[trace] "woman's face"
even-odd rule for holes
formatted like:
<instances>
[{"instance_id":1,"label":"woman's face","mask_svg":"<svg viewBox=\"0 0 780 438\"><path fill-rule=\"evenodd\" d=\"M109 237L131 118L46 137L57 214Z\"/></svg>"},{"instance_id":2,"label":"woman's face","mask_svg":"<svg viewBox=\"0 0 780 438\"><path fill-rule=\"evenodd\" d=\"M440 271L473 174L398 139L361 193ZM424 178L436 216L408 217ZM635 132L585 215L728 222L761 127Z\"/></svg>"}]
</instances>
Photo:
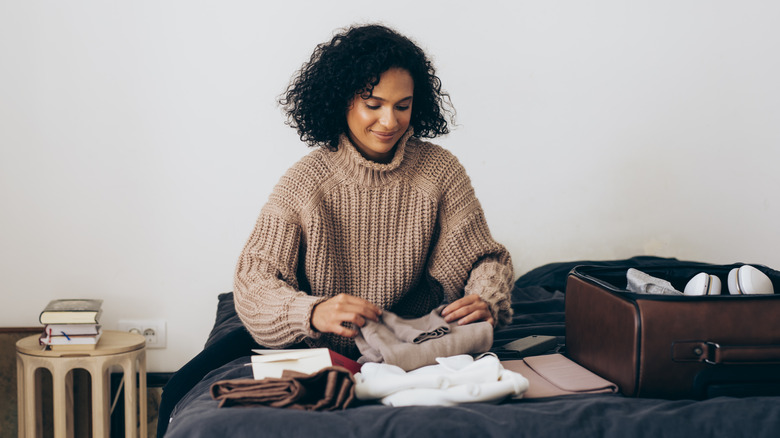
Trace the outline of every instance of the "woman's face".
<instances>
[{"instance_id":1,"label":"woman's face","mask_svg":"<svg viewBox=\"0 0 780 438\"><path fill-rule=\"evenodd\" d=\"M395 145L409 127L411 114L414 86L413 79L408 71L398 68L392 68L383 73L380 77L379 83L374 87L370 96L366 98L358 94L354 97L348 109L346 118L349 130L348 136L359 151L366 159L382 163L386 163L392 160Z\"/></svg>"}]
</instances>

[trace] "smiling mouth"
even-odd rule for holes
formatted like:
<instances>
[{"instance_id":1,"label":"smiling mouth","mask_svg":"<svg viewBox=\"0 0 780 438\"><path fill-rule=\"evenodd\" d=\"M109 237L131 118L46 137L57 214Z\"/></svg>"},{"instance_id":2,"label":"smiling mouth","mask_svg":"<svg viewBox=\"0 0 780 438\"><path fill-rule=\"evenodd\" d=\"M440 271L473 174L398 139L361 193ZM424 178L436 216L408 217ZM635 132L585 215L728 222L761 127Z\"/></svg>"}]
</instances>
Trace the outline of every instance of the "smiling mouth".
<instances>
[{"instance_id":1,"label":"smiling mouth","mask_svg":"<svg viewBox=\"0 0 780 438\"><path fill-rule=\"evenodd\" d=\"M396 132L382 133L384 132L371 131L374 135L382 139L388 140L393 138L396 134Z\"/></svg>"}]
</instances>

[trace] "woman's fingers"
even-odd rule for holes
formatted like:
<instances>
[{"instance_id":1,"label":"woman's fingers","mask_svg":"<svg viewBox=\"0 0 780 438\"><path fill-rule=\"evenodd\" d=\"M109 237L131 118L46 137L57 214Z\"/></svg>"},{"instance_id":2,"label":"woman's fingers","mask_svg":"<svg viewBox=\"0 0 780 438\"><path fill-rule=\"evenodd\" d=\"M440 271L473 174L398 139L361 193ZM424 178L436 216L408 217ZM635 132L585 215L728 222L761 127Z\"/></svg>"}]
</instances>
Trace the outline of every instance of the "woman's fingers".
<instances>
[{"instance_id":1,"label":"woman's fingers","mask_svg":"<svg viewBox=\"0 0 780 438\"><path fill-rule=\"evenodd\" d=\"M324 333L333 333L341 336L350 337L356 337L357 331L344 326L343 323L350 323L358 327L363 327L368 319L378 321L381 309L375 305L361 298L346 294L340 294L316 305L313 310L311 324L317 330Z\"/></svg>"},{"instance_id":2,"label":"woman's fingers","mask_svg":"<svg viewBox=\"0 0 780 438\"><path fill-rule=\"evenodd\" d=\"M455 301L443 309L442 314L446 322L450 323L457 321L458 325L463 325L480 321L486 321L494 325L496 325L489 308L488 304L477 295L468 295Z\"/></svg>"},{"instance_id":3,"label":"woman's fingers","mask_svg":"<svg viewBox=\"0 0 780 438\"><path fill-rule=\"evenodd\" d=\"M367 320L378 321L382 311L379 307L361 298L346 294L340 294L316 305L312 313L311 325L316 330L323 333L332 333L349 338L357 336L358 331L345 325L349 323L355 327L363 327ZM487 303L477 295L468 295L455 301L444 308L441 316L449 323L456 322L461 325L482 321L495 325L495 321Z\"/></svg>"}]
</instances>

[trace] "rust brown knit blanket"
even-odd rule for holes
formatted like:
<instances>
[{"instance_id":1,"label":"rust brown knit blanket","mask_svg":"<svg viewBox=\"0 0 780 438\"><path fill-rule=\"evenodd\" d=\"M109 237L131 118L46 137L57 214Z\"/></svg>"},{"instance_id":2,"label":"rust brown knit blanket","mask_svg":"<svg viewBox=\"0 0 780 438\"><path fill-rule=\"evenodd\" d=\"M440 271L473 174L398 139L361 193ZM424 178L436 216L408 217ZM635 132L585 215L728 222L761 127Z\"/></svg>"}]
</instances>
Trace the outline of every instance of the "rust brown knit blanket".
<instances>
[{"instance_id":1,"label":"rust brown knit blanket","mask_svg":"<svg viewBox=\"0 0 780 438\"><path fill-rule=\"evenodd\" d=\"M260 380L246 379L223 380L214 383L211 387L211 394L214 399L220 400L219 407L242 406L259 406L280 407L304 410L331 410L344 409L350 405L354 398L354 379L349 371L341 367L328 367L312 374L307 374L285 370L281 378L267 378Z\"/></svg>"}]
</instances>

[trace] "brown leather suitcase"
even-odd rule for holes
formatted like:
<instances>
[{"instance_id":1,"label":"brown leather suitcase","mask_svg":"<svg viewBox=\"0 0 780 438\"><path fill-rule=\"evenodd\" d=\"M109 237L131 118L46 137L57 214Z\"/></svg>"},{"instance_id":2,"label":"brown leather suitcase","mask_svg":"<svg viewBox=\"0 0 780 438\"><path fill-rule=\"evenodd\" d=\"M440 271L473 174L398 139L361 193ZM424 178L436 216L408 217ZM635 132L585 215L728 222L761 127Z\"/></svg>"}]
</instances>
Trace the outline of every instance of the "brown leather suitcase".
<instances>
[{"instance_id":1,"label":"brown leather suitcase","mask_svg":"<svg viewBox=\"0 0 780 438\"><path fill-rule=\"evenodd\" d=\"M718 276L723 284L723 295L705 296L650 295L628 292L625 267L576 266L567 277L565 304L566 332L566 352L570 358L599 375L618 384L622 393L629 396L676 399L689 398L699 399L721 395L778 395L780 389L780 272L758 265L753 265L770 277L775 290L775 295L729 295L726 284L729 271L738 265L709 265L680 263L667 266L656 266L638 269L652 276L670 281L681 292L690 278L702 271Z\"/></svg>"}]
</instances>

